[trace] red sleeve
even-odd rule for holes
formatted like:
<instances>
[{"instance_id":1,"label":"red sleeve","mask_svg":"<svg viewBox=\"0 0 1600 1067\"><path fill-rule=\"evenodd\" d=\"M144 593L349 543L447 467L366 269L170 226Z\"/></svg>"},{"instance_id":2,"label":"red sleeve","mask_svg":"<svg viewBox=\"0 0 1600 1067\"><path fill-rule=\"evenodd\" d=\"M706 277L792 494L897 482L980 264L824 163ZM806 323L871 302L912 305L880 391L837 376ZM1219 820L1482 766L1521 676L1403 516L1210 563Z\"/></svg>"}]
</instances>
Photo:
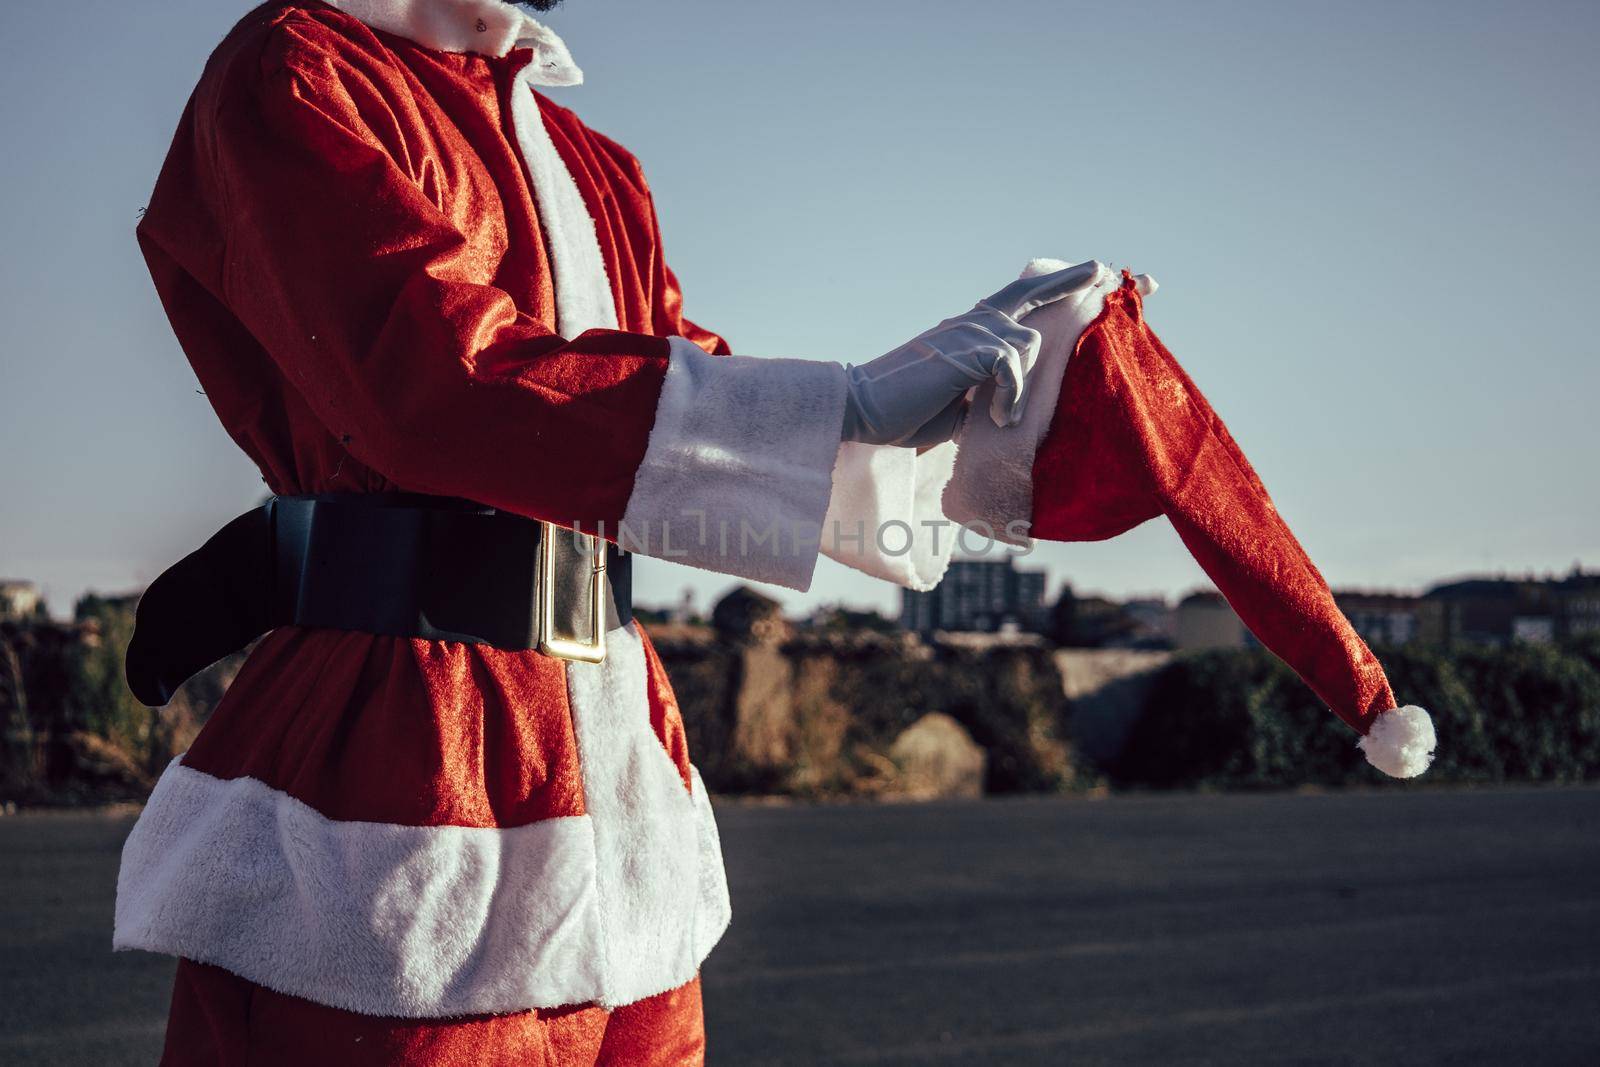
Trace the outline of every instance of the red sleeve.
<instances>
[{"instance_id":1,"label":"red sleeve","mask_svg":"<svg viewBox=\"0 0 1600 1067\"><path fill-rule=\"evenodd\" d=\"M196 168L206 177L158 189L140 236L154 269L177 263L209 286L335 437L359 460L406 490L463 497L531 516L564 522L614 522L622 516L648 441L671 350L665 337L594 330L568 341L517 307L511 295L492 284L493 270L394 157L400 120L378 92L337 63L251 63L239 57L210 98L191 108ZM153 224L156 219L204 217L221 237L221 262L184 239L186 225ZM206 203L171 203L198 194Z\"/></svg>"}]
</instances>

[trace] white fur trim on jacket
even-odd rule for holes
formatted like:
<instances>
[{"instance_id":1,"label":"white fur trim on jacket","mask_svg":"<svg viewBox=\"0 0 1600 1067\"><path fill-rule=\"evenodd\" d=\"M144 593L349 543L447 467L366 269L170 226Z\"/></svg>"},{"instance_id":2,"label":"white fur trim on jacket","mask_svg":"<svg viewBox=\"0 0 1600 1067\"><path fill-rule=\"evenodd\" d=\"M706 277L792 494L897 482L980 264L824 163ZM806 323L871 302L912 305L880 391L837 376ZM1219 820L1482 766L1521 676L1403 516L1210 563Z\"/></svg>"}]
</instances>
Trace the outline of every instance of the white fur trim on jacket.
<instances>
[{"instance_id":1,"label":"white fur trim on jacket","mask_svg":"<svg viewBox=\"0 0 1600 1067\"><path fill-rule=\"evenodd\" d=\"M847 442L841 446L833 472L833 488L823 528L822 551L834 560L873 576L922 592L935 586L947 570L959 533L942 512L941 499L956 460L955 444L947 442L919 455L914 449Z\"/></svg>"},{"instance_id":2,"label":"white fur trim on jacket","mask_svg":"<svg viewBox=\"0 0 1600 1067\"><path fill-rule=\"evenodd\" d=\"M838 363L709 355L687 339L675 337L646 452L637 473L617 539L631 550L697 567L803 590L810 585L830 496L832 471L839 451L847 387L844 368Z\"/></svg>"},{"instance_id":3,"label":"white fur trim on jacket","mask_svg":"<svg viewBox=\"0 0 1600 1067\"><path fill-rule=\"evenodd\" d=\"M327 0L330 6L343 11L374 29L400 36L439 51L466 52L502 57L518 46L534 49L535 84L558 86L581 84L583 76L560 37L529 15L527 11L503 0Z\"/></svg>"},{"instance_id":4,"label":"white fur trim on jacket","mask_svg":"<svg viewBox=\"0 0 1600 1067\"><path fill-rule=\"evenodd\" d=\"M1054 417L1067 363L1083 332L1103 310L1106 297L1122 283L1118 272L1096 261L1096 269L1081 289L1030 314L1023 321L1043 335L1039 356L1025 379L1025 403L1022 421L1011 427L998 427L988 418L968 418L958 438L959 449L952 477L943 495L943 511L954 522L992 527L998 540L1023 546L1032 540L1006 532L1008 524L1032 519L1032 472L1035 458ZM1021 272L1024 278L1065 269L1069 264L1063 260L1035 259ZM973 411L988 411L995 385L986 382L973 397ZM1135 280L1143 293L1155 292L1155 282L1144 275Z\"/></svg>"},{"instance_id":5,"label":"white fur trim on jacket","mask_svg":"<svg viewBox=\"0 0 1600 1067\"><path fill-rule=\"evenodd\" d=\"M595 999L608 1006L634 1002L689 982L728 924L730 912L715 824L697 778L692 796L652 728L648 712L637 699L646 684L646 657L634 623L614 633L604 663L568 663L567 681L596 859L596 907L599 941L593 953L602 987Z\"/></svg>"},{"instance_id":6,"label":"white fur trim on jacket","mask_svg":"<svg viewBox=\"0 0 1600 1067\"><path fill-rule=\"evenodd\" d=\"M1436 743L1436 735L1430 715L1422 707L1405 706L1380 713L1358 743L1370 763L1385 774L1397 778L1409 778L1421 775L1431 764Z\"/></svg>"},{"instance_id":7,"label":"white fur trim on jacket","mask_svg":"<svg viewBox=\"0 0 1600 1067\"><path fill-rule=\"evenodd\" d=\"M570 171L554 146L532 87L539 82L537 59L520 70L511 98L513 124L522 158L532 186L542 228L547 239L553 277L558 333L569 340L591 329L615 329L618 324L616 305L596 233L594 221Z\"/></svg>"},{"instance_id":8,"label":"white fur trim on jacket","mask_svg":"<svg viewBox=\"0 0 1600 1067\"><path fill-rule=\"evenodd\" d=\"M728 924L729 906L718 837L708 798L696 773L691 795L649 726L641 641L633 628L613 632L607 662L571 671L569 686L588 813L511 828L422 827L330 820L308 805L253 778L221 780L173 761L124 846L117 893L114 948L163 952L217 965L267 988L350 1011L391 1017L436 1018L588 1003L617 1006L677 987L691 979Z\"/></svg>"}]
</instances>

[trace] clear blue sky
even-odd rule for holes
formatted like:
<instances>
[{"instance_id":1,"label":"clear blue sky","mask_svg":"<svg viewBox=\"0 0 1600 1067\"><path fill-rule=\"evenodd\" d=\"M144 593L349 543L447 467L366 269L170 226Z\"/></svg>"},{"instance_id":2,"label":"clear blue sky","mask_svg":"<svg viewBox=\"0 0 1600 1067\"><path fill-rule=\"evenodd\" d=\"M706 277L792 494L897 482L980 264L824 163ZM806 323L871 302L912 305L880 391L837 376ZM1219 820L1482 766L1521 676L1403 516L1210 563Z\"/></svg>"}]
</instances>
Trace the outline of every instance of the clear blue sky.
<instances>
[{"instance_id":1,"label":"clear blue sky","mask_svg":"<svg viewBox=\"0 0 1600 1067\"><path fill-rule=\"evenodd\" d=\"M636 152L649 173L691 314L747 353L859 360L878 354L1006 282L1029 257L1098 258L1153 273L1163 284L1150 317L1232 427L1292 524L1334 585L1405 588L1463 572L1600 566L1600 357L1590 316L1600 284L1600 152L1595 133L1600 7L1591 3L1073 4L1050 0L814 2L571 0L547 19L567 39L590 81L557 97ZM0 178L0 575L42 579L58 613L84 588L125 589L146 580L261 495L259 479L218 427L167 328L131 233L203 57L248 4L219 0L13 1L0 5ZM1107 544L1047 547L1033 557L1084 590L1179 592L1204 580L1163 522ZM894 591L825 562L811 594L788 598L795 609L834 599L890 607ZM691 583L704 599L728 583L664 563L641 576L641 599L663 602Z\"/></svg>"}]
</instances>

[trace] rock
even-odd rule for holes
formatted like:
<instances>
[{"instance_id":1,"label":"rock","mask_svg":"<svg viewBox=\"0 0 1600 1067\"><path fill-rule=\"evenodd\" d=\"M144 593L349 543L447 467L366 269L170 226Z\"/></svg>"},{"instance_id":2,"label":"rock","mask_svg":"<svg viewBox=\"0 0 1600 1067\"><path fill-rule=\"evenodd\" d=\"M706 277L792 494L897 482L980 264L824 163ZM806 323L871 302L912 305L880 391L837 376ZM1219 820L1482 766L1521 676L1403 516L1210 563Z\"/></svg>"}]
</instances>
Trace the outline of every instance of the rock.
<instances>
[{"instance_id":1,"label":"rock","mask_svg":"<svg viewBox=\"0 0 1600 1067\"><path fill-rule=\"evenodd\" d=\"M848 783L848 761L842 756L852 721L851 711L835 697L834 690L840 670L839 659L828 655L791 656L795 672L793 688L794 724L794 752L787 784L790 791L803 795L819 795L842 792Z\"/></svg>"},{"instance_id":2,"label":"rock","mask_svg":"<svg viewBox=\"0 0 1600 1067\"><path fill-rule=\"evenodd\" d=\"M780 793L803 796L977 795L981 792L1056 792L1078 782L1074 752L1065 734L1068 703L1050 650L1012 643L976 650L931 646L908 634L831 632L807 626L781 642L718 639L707 644L656 642L676 688L693 753L710 790L725 793ZM953 767L923 767L920 731L910 733L901 751L911 775L904 775L889 751L920 717L937 710L968 739L981 739L981 757ZM781 622L765 596L740 594L719 611L724 632L738 633L736 619ZM969 756L978 746L955 745L952 750ZM937 742L941 727L925 726Z\"/></svg>"},{"instance_id":3,"label":"rock","mask_svg":"<svg viewBox=\"0 0 1600 1067\"><path fill-rule=\"evenodd\" d=\"M779 602L747 586L739 586L722 598L713 608L712 623L720 639L733 644L777 645L789 636L790 628L783 618Z\"/></svg>"},{"instance_id":4,"label":"rock","mask_svg":"<svg viewBox=\"0 0 1600 1067\"><path fill-rule=\"evenodd\" d=\"M975 798L982 796L987 760L985 752L956 720L942 712L931 712L924 715L898 735L889 750L888 756L899 772L895 794L914 799L953 797Z\"/></svg>"},{"instance_id":5,"label":"rock","mask_svg":"<svg viewBox=\"0 0 1600 1067\"><path fill-rule=\"evenodd\" d=\"M794 701L794 672L789 660L775 647L758 644L742 649L739 682L735 695L733 742L735 764L750 769L763 779L779 778L787 770L792 758L795 730Z\"/></svg>"}]
</instances>

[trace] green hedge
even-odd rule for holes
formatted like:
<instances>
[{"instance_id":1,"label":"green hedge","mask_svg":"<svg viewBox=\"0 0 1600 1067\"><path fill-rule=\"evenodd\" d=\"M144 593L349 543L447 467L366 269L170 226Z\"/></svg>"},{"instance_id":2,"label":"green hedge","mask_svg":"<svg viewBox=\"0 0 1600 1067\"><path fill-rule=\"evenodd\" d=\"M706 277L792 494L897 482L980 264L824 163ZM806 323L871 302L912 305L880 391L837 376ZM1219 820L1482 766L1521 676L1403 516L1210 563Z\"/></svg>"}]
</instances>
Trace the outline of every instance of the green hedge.
<instances>
[{"instance_id":1,"label":"green hedge","mask_svg":"<svg viewBox=\"0 0 1600 1067\"><path fill-rule=\"evenodd\" d=\"M1338 785L1388 781L1354 748L1355 737L1282 662L1261 649L1204 652L1177 657L1161 674L1123 752L1110 771L1119 784L1151 787L1266 788L1311 784ZM1399 700L1429 709L1439 738L1438 755L1424 782L1574 782L1600 779L1600 636L1560 646L1518 645L1503 649L1473 648L1451 653L1428 649L1396 648L1378 650Z\"/></svg>"}]
</instances>

